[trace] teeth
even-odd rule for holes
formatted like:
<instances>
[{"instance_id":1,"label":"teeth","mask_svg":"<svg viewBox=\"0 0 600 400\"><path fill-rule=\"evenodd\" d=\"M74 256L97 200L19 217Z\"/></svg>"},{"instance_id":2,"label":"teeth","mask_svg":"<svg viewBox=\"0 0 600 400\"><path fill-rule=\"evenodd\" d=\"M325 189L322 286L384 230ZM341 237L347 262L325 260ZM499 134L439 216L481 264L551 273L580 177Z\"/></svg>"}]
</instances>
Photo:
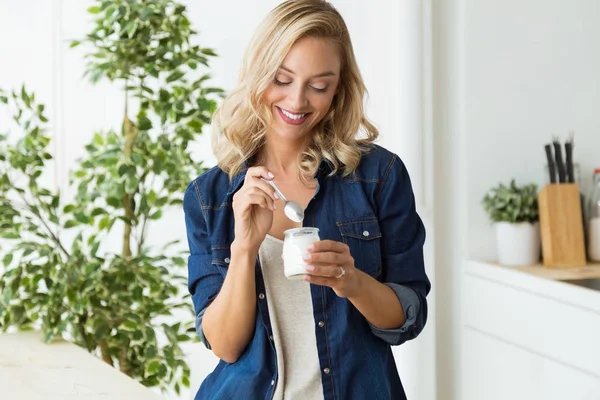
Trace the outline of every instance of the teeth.
<instances>
[{"instance_id":1,"label":"teeth","mask_svg":"<svg viewBox=\"0 0 600 400\"><path fill-rule=\"evenodd\" d=\"M283 109L281 109L284 115L291 119L296 120L303 118L306 114L307 113L301 114L293 114Z\"/></svg>"}]
</instances>

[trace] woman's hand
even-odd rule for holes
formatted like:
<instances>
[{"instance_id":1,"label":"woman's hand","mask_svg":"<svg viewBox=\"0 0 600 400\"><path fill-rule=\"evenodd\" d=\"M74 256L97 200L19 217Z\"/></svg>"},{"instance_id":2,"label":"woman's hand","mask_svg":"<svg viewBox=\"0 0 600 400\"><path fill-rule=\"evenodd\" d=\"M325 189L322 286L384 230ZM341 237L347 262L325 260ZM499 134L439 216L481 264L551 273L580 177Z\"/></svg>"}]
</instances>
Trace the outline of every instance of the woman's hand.
<instances>
[{"instance_id":1,"label":"woman's hand","mask_svg":"<svg viewBox=\"0 0 600 400\"><path fill-rule=\"evenodd\" d=\"M359 291L363 276L362 272L355 268L354 260L350 253L349 247L344 243L328 240L314 242L305 257L306 269L309 275L305 275L304 280L314 284L331 287L339 297L352 297Z\"/></svg>"},{"instance_id":2,"label":"woman's hand","mask_svg":"<svg viewBox=\"0 0 600 400\"><path fill-rule=\"evenodd\" d=\"M233 209L235 221L235 237L234 242L237 247L246 251L257 251L265 237L271 228L273 221L273 212L275 209L275 201L278 197L273 188L260 178L273 179L273 174L265 167L252 167L247 170L243 186L236 193L233 197Z\"/></svg>"}]
</instances>

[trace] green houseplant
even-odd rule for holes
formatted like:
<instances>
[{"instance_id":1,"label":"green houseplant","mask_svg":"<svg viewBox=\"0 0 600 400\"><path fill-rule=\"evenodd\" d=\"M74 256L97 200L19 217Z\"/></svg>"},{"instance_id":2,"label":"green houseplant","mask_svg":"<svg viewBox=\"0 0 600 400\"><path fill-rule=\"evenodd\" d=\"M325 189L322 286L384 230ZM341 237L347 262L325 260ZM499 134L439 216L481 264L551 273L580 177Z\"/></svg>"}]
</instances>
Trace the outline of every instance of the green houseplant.
<instances>
[{"instance_id":1,"label":"green houseplant","mask_svg":"<svg viewBox=\"0 0 600 400\"><path fill-rule=\"evenodd\" d=\"M76 343L146 386L158 386L164 391L189 386L190 369L183 359L180 343L194 339L193 311L181 288L185 285L185 252L175 241L159 247L150 247L146 242L154 220L159 220L168 207L180 207L184 190L191 179L203 170L202 165L191 157L188 145L197 138L211 118L223 90L207 86L209 76L202 72L216 54L191 42L195 33L186 15L186 7L171 0L100 0L87 11L94 16L94 28L83 40L72 42L72 47L80 45L88 50L86 74L93 83L106 78L123 89L124 105L123 121L120 133L110 130L95 132L83 158L73 172L70 183L76 191L74 198L68 199L59 192L50 190L41 183L51 160L44 104L38 104L33 93L23 87L17 91L0 91L0 104L9 109L22 135L0 135L0 251L4 269L0 282L0 329L41 329L47 342L58 336ZM105 246L107 235L119 235L121 244L116 251ZM177 308L188 316L181 321L168 321Z\"/></svg>"},{"instance_id":2,"label":"green houseplant","mask_svg":"<svg viewBox=\"0 0 600 400\"><path fill-rule=\"evenodd\" d=\"M541 242L538 219L538 186L532 183L520 186L513 180L507 185L501 183L489 190L482 199L484 209L495 228L496 242L499 263L505 265L529 265L537 263L540 257Z\"/></svg>"}]
</instances>

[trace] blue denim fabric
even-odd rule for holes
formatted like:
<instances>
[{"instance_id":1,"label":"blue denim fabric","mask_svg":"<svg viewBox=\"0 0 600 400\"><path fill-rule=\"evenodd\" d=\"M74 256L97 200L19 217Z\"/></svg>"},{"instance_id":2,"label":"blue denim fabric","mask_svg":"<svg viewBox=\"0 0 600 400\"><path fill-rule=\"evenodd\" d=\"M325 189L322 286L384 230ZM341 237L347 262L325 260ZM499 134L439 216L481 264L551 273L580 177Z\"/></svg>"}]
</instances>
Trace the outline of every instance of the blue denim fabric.
<instances>
[{"instance_id":1,"label":"blue denim fabric","mask_svg":"<svg viewBox=\"0 0 600 400\"><path fill-rule=\"evenodd\" d=\"M398 156L379 146L373 145L371 151L364 154L355 173L343 178L339 175L328 176L331 166L326 160L321 163L315 177L318 182L316 193L305 211L304 226L319 227L320 238L343 242L348 245L357 267L394 290L402 305L407 318L405 324L398 329L384 330L372 326L347 299L340 298L329 288L311 284L317 347L320 364L324 399L386 399L406 399L391 350L391 345L399 345L417 336L423 330L427 317L427 296L431 286L424 269L423 248L425 237L424 225L416 212L413 191L407 170ZM243 185L245 170L230 181L226 173L215 167L191 182L184 196L184 208L190 254L188 262L189 288L197 316L196 326L201 340L210 348L202 332L202 314L219 292L227 273L231 244L234 238L234 217L231 205L233 194ZM257 314L254 336L242 356L232 365L221 360L214 371L205 378L197 393L196 399L271 399L278 378L275 348L269 337L272 333L268 305L258 258L255 269Z\"/></svg>"}]
</instances>

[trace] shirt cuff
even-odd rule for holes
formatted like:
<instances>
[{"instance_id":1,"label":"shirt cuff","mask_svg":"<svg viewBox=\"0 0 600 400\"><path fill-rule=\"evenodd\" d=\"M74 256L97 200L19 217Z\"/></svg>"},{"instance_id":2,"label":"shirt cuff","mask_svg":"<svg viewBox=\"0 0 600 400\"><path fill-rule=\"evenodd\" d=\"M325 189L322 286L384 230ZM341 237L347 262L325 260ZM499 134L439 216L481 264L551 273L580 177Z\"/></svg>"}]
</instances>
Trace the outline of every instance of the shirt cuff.
<instances>
[{"instance_id":1,"label":"shirt cuff","mask_svg":"<svg viewBox=\"0 0 600 400\"><path fill-rule=\"evenodd\" d=\"M415 337L411 332L415 326L420 307L419 299L415 291L408 287L394 283L383 283L394 290L402 306L406 318L405 322L401 327L392 329L380 329L369 323L371 329L374 334L391 345L399 345Z\"/></svg>"},{"instance_id":2,"label":"shirt cuff","mask_svg":"<svg viewBox=\"0 0 600 400\"><path fill-rule=\"evenodd\" d=\"M211 347L209 343L206 338L202 329L202 319L204 314L206 310L206 308L202 310L201 310L196 317L195 324L196 331L198 336L204 345L205 345L210 351Z\"/></svg>"}]
</instances>

